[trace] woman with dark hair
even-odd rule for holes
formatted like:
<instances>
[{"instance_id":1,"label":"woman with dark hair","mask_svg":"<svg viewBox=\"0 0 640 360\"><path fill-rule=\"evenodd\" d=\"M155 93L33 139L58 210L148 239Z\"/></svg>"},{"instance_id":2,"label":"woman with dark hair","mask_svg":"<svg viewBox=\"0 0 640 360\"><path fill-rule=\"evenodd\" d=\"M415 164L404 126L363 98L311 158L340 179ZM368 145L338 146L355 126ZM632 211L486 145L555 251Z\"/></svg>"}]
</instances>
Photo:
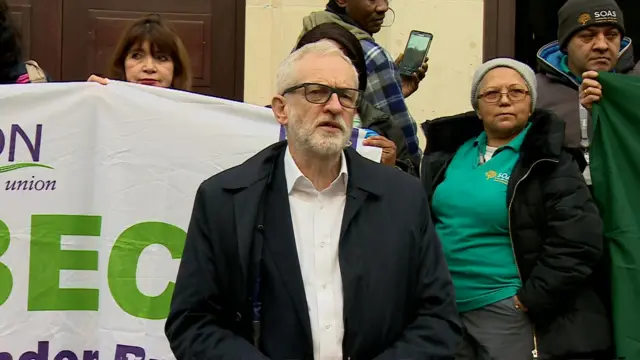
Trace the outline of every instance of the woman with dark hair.
<instances>
[{"instance_id":1,"label":"woman with dark hair","mask_svg":"<svg viewBox=\"0 0 640 360\"><path fill-rule=\"evenodd\" d=\"M419 164L415 163L408 150L406 140L401 130L393 121L389 115L377 109L366 101L363 100L354 119L354 127L372 130L377 134L365 139L363 144L367 146L373 146L382 148L383 154L381 162L384 164L394 166L417 177ZM363 50L356 36L340 25L333 23L324 23L313 28L303 35L296 46L296 50L308 44L323 40L330 40L338 46L352 62L359 75L359 90L364 92L367 85L367 75L366 64Z\"/></svg>"},{"instance_id":2,"label":"woman with dark hair","mask_svg":"<svg viewBox=\"0 0 640 360\"><path fill-rule=\"evenodd\" d=\"M44 82L48 81L47 77L34 61L25 62L23 58L22 47L20 42L21 38L19 32L12 21L10 11L6 0L0 0L0 84L9 84L37 82Z\"/></svg>"},{"instance_id":3,"label":"woman with dark hair","mask_svg":"<svg viewBox=\"0 0 640 360\"><path fill-rule=\"evenodd\" d=\"M181 40L171 25L158 15L152 14L138 19L124 31L113 55L108 76L113 79L153 86L190 91L192 83L192 75L189 56ZM107 84L107 79L93 75L87 80Z\"/></svg>"}]
</instances>

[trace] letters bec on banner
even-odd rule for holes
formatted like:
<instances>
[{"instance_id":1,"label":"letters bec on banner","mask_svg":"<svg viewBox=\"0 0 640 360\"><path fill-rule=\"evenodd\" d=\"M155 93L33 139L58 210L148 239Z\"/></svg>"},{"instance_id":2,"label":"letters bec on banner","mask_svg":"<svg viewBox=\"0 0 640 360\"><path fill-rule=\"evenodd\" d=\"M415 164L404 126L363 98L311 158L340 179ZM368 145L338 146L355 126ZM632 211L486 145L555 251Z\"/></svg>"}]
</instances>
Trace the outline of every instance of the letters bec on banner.
<instances>
[{"instance_id":1,"label":"letters bec on banner","mask_svg":"<svg viewBox=\"0 0 640 360\"><path fill-rule=\"evenodd\" d=\"M174 360L164 334L164 327L196 190L201 182L214 174L239 164L264 148L284 138L284 133L269 109L187 93L112 81L107 87L92 83L8 85L0 88L0 221L0 360L135 360ZM374 161L380 161L381 149L361 146L365 131L354 130L350 145Z\"/></svg>"}]
</instances>

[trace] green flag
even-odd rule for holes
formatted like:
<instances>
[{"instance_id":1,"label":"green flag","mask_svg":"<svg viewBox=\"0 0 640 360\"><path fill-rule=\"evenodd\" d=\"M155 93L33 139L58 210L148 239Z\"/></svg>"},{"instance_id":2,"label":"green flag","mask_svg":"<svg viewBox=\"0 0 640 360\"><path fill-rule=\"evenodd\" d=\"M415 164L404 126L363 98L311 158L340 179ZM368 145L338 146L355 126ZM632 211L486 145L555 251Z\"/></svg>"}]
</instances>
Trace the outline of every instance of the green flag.
<instances>
[{"instance_id":1,"label":"green flag","mask_svg":"<svg viewBox=\"0 0 640 360\"><path fill-rule=\"evenodd\" d=\"M595 199L598 204L603 219L605 235L610 251L612 266L612 297L614 336L618 356L630 360L640 359L640 77L607 73L600 73L599 78L603 94L601 101L593 106L594 132L590 155L591 175Z\"/></svg>"}]
</instances>

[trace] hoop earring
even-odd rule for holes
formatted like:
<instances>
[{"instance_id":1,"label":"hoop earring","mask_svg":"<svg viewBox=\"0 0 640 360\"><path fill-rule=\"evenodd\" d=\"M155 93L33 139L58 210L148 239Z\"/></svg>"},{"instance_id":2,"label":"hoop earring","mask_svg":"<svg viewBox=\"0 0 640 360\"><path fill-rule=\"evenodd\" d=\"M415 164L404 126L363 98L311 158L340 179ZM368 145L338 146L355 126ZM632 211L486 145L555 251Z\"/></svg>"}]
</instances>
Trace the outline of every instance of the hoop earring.
<instances>
[{"instance_id":1,"label":"hoop earring","mask_svg":"<svg viewBox=\"0 0 640 360\"><path fill-rule=\"evenodd\" d=\"M389 7L389 12L390 10L393 16L390 24L389 25L385 25L384 22L382 26L381 24L381 27L391 27L395 22L396 15L395 14L395 10L394 12L393 8ZM387 19L387 17L384 18Z\"/></svg>"}]
</instances>

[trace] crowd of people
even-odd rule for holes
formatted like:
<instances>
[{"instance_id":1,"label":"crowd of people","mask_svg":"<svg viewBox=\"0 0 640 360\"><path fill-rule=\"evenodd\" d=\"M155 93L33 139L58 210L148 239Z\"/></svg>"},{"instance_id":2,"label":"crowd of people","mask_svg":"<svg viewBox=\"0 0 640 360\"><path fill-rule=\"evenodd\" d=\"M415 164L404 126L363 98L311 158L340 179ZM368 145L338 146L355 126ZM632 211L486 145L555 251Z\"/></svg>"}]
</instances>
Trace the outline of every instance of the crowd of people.
<instances>
[{"instance_id":1,"label":"crowd of people","mask_svg":"<svg viewBox=\"0 0 640 360\"><path fill-rule=\"evenodd\" d=\"M513 59L495 58L477 67L469 91L472 111L440 118L421 124L427 140L423 153L418 143L418 127L404 100L417 90L428 69L427 61L411 76L400 76L398 62L374 38L390 8L387 0L329 0L325 8L302 19L302 32L278 70L275 93L270 104L275 120L286 128L287 140L274 144L238 166L208 179L198 189L165 333L177 359L454 359L458 360L607 359L614 358L607 251L599 209L592 197L589 151L593 132L590 109L605 95L598 81L599 71L640 77L640 63L635 63L622 12L614 0L568 0L558 13L558 39L539 50L537 71ZM191 89L190 57L175 30L158 15L148 15L132 23L123 33L105 78L92 74L88 80L107 85L110 79L186 91ZM22 59L19 35L9 16L6 1L0 0L0 84L54 81L35 62ZM382 148L381 164L370 162L346 145L353 127L369 131L363 145Z\"/></svg>"}]
</instances>

